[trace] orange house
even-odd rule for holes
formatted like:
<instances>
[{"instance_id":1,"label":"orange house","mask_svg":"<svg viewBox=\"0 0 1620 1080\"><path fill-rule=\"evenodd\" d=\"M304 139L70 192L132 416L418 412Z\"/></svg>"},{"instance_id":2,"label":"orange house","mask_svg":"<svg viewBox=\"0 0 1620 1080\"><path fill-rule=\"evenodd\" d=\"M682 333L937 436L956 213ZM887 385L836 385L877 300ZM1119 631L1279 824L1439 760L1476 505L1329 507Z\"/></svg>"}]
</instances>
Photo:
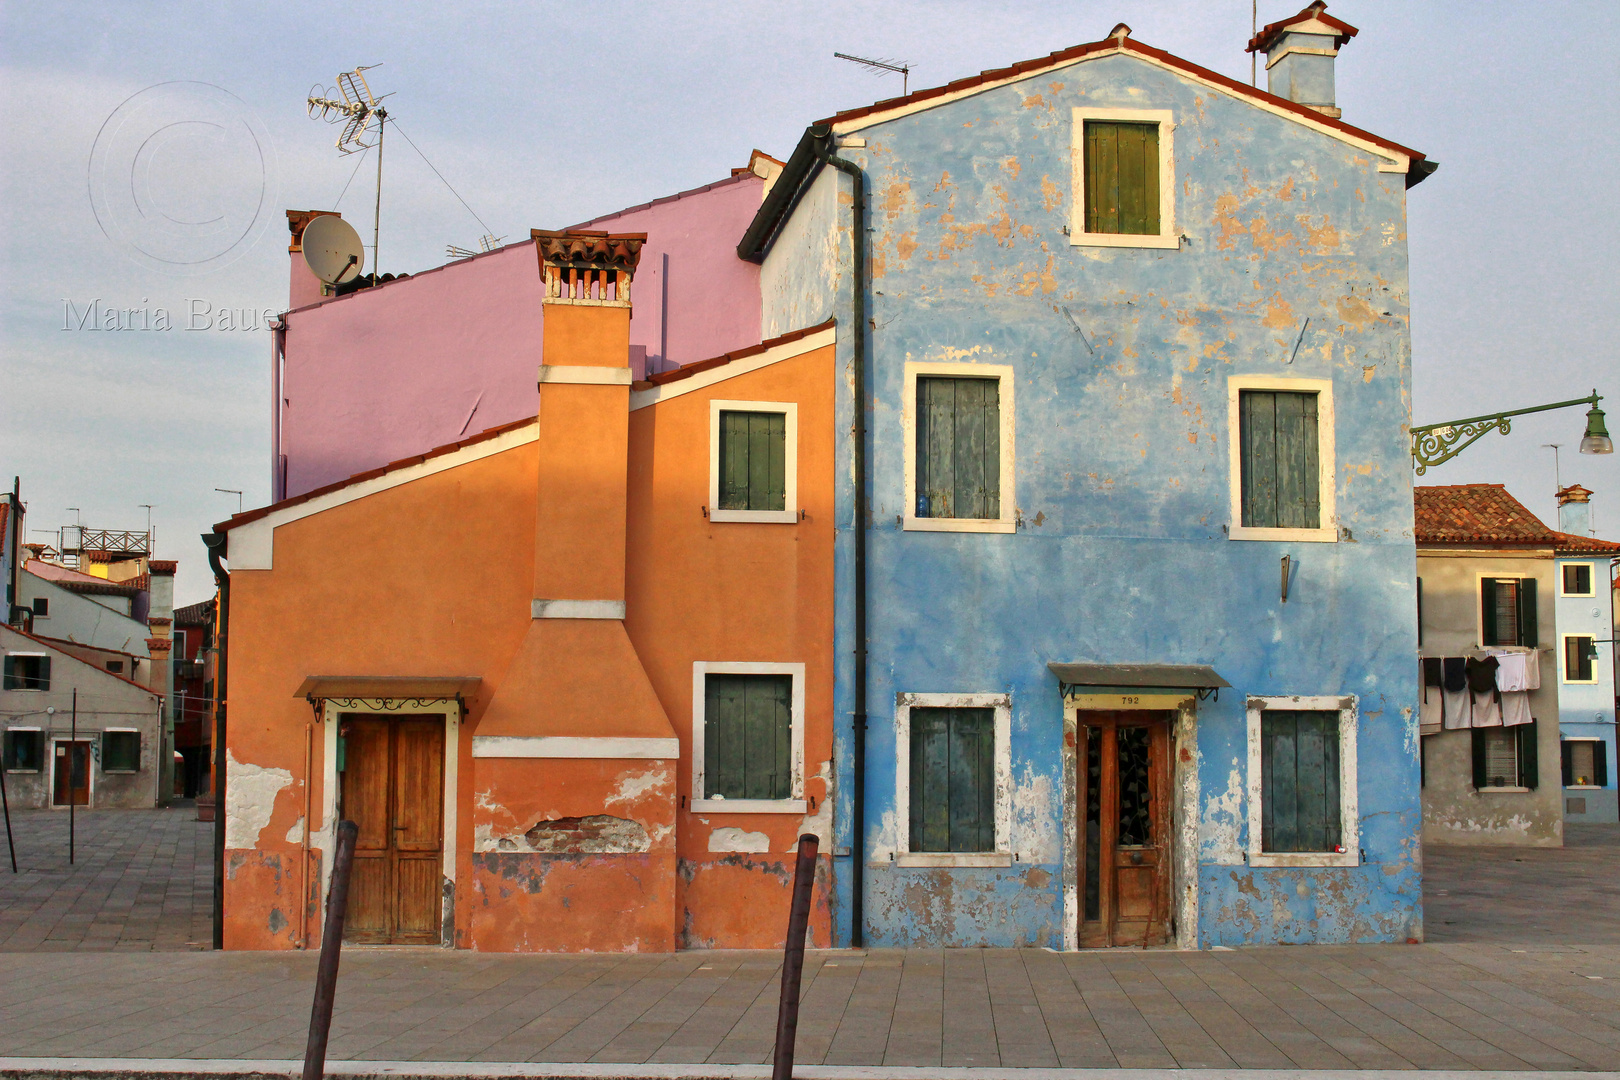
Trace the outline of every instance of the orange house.
<instances>
[{"instance_id":1,"label":"orange house","mask_svg":"<svg viewBox=\"0 0 1620 1080\"><path fill-rule=\"evenodd\" d=\"M240 949L315 947L337 820L360 825L346 934L351 940L509 951L656 950L779 946L784 931L795 839L808 830L830 847L833 668L834 329L831 322L632 385L628 364L631 288L643 236L535 232L546 305L537 415L231 519L217 528L228 537L230 722L227 740L225 946ZM826 888L818 888L810 940L831 942Z\"/></svg>"}]
</instances>

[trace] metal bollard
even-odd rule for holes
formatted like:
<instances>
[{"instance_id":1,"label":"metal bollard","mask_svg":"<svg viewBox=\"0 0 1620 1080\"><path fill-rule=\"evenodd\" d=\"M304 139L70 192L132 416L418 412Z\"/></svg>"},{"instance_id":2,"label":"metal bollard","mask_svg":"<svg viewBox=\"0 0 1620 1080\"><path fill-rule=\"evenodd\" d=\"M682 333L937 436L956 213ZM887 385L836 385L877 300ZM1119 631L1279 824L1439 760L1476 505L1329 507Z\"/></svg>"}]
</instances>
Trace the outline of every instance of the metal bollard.
<instances>
[{"instance_id":1,"label":"metal bollard","mask_svg":"<svg viewBox=\"0 0 1620 1080\"><path fill-rule=\"evenodd\" d=\"M307 1045L302 1080L319 1080L323 1077L339 964L349 882L358 827L354 822L345 820L338 824L336 846Z\"/></svg>"},{"instance_id":2,"label":"metal bollard","mask_svg":"<svg viewBox=\"0 0 1620 1080\"><path fill-rule=\"evenodd\" d=\"M792 1075L800 999L800 986L809 911L811 905L819 841L816 835L803 834L799 842L782 975L780 1003L773 1063L773 1080L791 1080Z\"/></svg>"}]
</instances>

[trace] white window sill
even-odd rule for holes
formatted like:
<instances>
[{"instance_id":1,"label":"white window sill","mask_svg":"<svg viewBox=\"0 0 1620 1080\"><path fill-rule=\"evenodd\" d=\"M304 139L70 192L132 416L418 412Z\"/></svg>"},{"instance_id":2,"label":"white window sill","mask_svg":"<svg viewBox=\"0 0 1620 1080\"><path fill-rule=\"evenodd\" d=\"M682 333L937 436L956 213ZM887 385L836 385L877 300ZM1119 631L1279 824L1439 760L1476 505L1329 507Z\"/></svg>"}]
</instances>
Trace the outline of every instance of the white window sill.
<instances>
[{"instance_id":1,"label":"white window sill","mask_svg":"<svg viewBox=\"0 0 1620 1080\"><path fill-rule=\"evenodd\" d=\"M1012 866L1012 855L1008 853L993 852L977 853L951 852L921 852L909 853L903 852L895 854L894 865L898 867L919 868L1004 868Z\"/></svg>"},{"instance_id":2,"label":"white window sill","mask_svg":"<svg viewBox=\"0 0 1620 1080\"><path fill-rule=\"evenodd\" d=\"M4 771L9 775L38 775L44 770L38 769L30 769L8 768Z\"/></svg>"},{"instance_id":3,"label":"white window sill","mask_svg":"<svg viewBox=\"0 0 1620 1080\"><path fill-rule=\"evenodd\" d=\"M1606 790L1603 786L1590 784L1575 784L1565 786L1565 791L1571 791L1578 790L1582 791L1593 790ZM11 772L16 770L7 770Z\"/></svg>"},{"instance_id":4,"label":"white window sill","mask_svg":"<svg viewBox=\"0 0 1620 1080\"><path fill-rule=\"evenodd\" d=\"M1595 679L1587 680L1577 680L1565 679L1561 681L1566 685L1597 685L1599 680Z\"/></svg>"},{"instance_id":5,"label":"white window sill","mask_svg":"<svg viewBox=\"0 0 1620 1080\"><path fill-rule=\"evenodd\" d=\"M693 799L689 805L693 813L716 814L804 814L808 812L807 800L798 799L778 800L743 799Z\"/></svg>"},{"instance_id":6,"label":"white window sill","mask_svg":"<svg viewBox=\"0 0 1620 1080\"><path fill-rule=\"evenodd\" d=\"M799 510L765 511L710 509L708 513L710 522L731 523L797 523L799 519Z\"/></svg>"},{"instance_id":7,"label":"white window sill","mask_svg":"<svg viewBox=\"0 0 1620 1080\"><path fill-rule=\"evenodd\" d=\"M1358 849L1341 853L1335 852L1250 852L1248 858L1249 865L1253 867L1270 868L1351 867L1362 865Z\"/></svg>"},{"instance_id":8,"label":"white window sill","mask_svg":"<svg viewBox=\"0 0 1620 1080\"><path fill-rule=\"evenodd\" d=\"M1087 246L1131 248L1179 249L1181 242L1180 234L1073 233L1070 238L1071 246Z\"/></svg>"},{"instance_id":9,"label":"white window sill","mask_svg":"<svg viewBox=\"0 0 1620 1080\"><path fill-rule=\"evenodd\" d=\"M1529 793L1532 789L1521 786L1489 786L1487 787L1474 789L1480 794L1510 794Z\"/></svg>"},{"instance_id":10,"label":"white window sill","mask_svg":"<svg viewBox=\"0 0 1620 1080\"><path fill-rule=\"evenodd\" d=\"M1016 532L1016 522L1012 520L984 519L924 518L907 516L903 524L904 531L920 531L970 533L991 533L1010 534Z\"/></svg>"},{"instance_id":11,"label":"white window sill","mask_svg":"<svg viewBox=\"0 0 1620 1080\"><path fill-rule=\"evenodd\" d=\"M1338 532L1336 526L1313 529L1244 527L1232 524L1229 528L1229 538L1233 540L1249 540L1295 542L1315 542L1332 543L1338 541Z\"/></svg>"}]
</instances>

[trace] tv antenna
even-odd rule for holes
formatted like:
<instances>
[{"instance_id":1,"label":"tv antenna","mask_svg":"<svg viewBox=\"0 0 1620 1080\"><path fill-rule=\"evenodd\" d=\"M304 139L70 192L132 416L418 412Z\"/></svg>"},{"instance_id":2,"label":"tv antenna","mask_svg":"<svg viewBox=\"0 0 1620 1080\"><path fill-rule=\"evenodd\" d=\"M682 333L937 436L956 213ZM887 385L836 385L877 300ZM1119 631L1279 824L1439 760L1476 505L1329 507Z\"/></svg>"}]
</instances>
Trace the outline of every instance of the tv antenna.
<instances>
[{"instance_id":1,"label":"tv antenna","mask_svg":"<svg viewBox=\"0 0 1620 1080\"><path fill-rule=\"evenodd\" d=\"M378 152L376 201L374 210L373 275L378 274L378 243L380 236L380 200L381 196L383 135L388 113L371 91L363 73L379 65L367 65L337 75L337 87L322 89L317 83L307 100L308 116L334 124L344 124L334 146L344 155L376 148Z\"/></svg>"},{"instance_id":2,"label":"tv antenna","mask_svg":"<svg viewBox=\"0 0 1620 1080\"><path fill-rule=\"evenodd\" d=\"M485 233L478 240L480 251L476 251L453 244L446 245L447 256L458 259L473 257L481 252L486 253L495 250L506 237Z\"/></svg>"},{"instance_id":3,"label":"tv antenna","mask_svg":"<svg viewBox=\"0 0 1620 1080\"><path fill-rule=\"evenodd\" d=\"M891 60L868 59L835 51L833 55L837 58L856 63L878 72L879 78L889 73L901 73L903 82L902 97L908 94L909 64L897 64Z\"/></svg>"}]
</instances>

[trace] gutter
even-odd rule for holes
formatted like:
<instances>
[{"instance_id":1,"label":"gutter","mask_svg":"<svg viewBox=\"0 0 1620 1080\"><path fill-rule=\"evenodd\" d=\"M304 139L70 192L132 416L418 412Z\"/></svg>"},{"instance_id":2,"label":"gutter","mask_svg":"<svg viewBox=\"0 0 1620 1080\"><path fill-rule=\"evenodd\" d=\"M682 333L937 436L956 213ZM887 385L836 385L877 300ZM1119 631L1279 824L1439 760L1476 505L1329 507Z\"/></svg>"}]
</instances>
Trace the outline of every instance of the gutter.
<instances>
[{"instance_id":1,"label":"gutter","mask_svg":"<svg viewBox=\"0 0 1620 1080\"><path fill-rule=\"evenodd\" d=\"M216 651L214 756L212 785L215 802L214 829L214 883L212 911L214 949L223 950L226 817L226 741L227 719L228 623L230 588L229 572L220 562L227 552L227 535L216 531L201 535L220 595L215 647ZM310 825L306 819L306 834Z\"/></svg>"},{"instance_id":2,"label":"gutter","mask_svg":"<svg viewBox=\"0 0 1620 1080\"><path fill-rule=\"evenodd\" d=\"M867 296L866 180L861 166L837 156L831 127L824 123L808 127L736 249L740 259L762 264L783 226L822 167L830 166L850 177L854 188L851 215L853 280L850 324L854 367L853 435L858 463L855 474L854 511L854 711L852 715L852 806L850 947L864 946L865 793L868 663L867 636L867 544L870 461L867 443L867 407L871 397L865 346L869 319Z\"/></svg>"}]
</instances>

